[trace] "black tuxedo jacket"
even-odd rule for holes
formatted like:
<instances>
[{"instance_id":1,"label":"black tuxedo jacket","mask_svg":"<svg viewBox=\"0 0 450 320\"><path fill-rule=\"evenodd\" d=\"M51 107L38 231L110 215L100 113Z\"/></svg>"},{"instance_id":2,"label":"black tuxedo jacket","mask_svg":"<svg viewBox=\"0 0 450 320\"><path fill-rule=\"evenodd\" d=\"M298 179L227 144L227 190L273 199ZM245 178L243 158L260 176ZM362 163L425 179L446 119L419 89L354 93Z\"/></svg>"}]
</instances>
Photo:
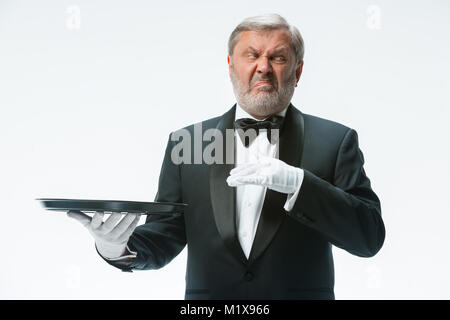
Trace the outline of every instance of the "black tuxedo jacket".
<instances>
[{"instance_id":1,"label":"black tuxedo jacket","mask_svg":"<svg viewBox=\"0 0 450 320\"><path fill-rule=\"evenodd\" d=\"M358 146L357 133L352 129L337 123L302 113L291 104L288 108L280 135L280 159L290 165L304 169L304 178L296 203L291 211L286 212L283 208L287 195L267 189L265 200L252 249L248 261L243 253L237 237L235 219L235 188L227 186L226 179L234 165L228 164L174 164L171 160L171 150L176 143L169 139L160 175L158 192L155 201L188 203L184 212L169 217L152 215L147 217L146 223L136 228L128 243L130 249L137 251L137 257L131 265L118 262L108 262L126 271L134 269L158 269L170 262L187 244L186 299L334 299L334 271L332 253L332 244L357 256L370 257L376 254L383 245L385 234L379 199L371 189L370 182L363 169L364 157ZM202 122L203 132L210 128L217 128L225 134L225 129L233 129L236 105L223 115ZM193 125L186 128L194 136Z\"/></svg>"}]
</instances>

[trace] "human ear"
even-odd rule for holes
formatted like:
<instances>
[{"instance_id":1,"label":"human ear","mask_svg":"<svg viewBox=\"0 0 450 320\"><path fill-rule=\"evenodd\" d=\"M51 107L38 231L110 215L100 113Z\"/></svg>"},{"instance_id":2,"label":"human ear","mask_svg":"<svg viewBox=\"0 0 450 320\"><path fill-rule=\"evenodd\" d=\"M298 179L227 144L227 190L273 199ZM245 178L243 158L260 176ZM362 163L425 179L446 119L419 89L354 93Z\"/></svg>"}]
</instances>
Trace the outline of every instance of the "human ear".
<instances>
[{"instance_id":1,"label":"human ear","mask_svg":"<svg viewBox=\"0 0 450 320\"><path fill-rule=\"evenodd\" d=\"M229 68L229 73L231 77L231 75L233 66L232 65L232 60L231 56L229 56L227 57L227 61Z\"/></svg>"},{"instance_id":2,"label":"human ear","mask_svg":"<svg viewBox=\"0 0 450 320\"><path fill-rule=\"evenodd\" d=\"M296 69L296 77L298 83L299 80L302 72L304 61L301 61L298 65Z\"/></svg>"}]
</instances>

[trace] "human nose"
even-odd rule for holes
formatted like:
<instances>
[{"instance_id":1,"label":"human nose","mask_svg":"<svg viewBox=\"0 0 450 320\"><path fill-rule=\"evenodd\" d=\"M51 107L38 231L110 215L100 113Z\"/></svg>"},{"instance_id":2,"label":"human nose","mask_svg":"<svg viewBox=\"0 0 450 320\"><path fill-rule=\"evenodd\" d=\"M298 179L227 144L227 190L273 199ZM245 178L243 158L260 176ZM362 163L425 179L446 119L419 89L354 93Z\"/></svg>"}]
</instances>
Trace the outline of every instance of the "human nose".
<instances>
[{"instance_id":1,"label":"human nose","mask_svg":"<svg viewBox=\"0 0 450 320\"><path fill-rule=\"evenodd\" d=\"M261 56L259 60L258 58L257 68L257 72L261 74L265 74L271 72L272 72L272 67L269 58L264 56Z\"/></svg>"}]
</instances>

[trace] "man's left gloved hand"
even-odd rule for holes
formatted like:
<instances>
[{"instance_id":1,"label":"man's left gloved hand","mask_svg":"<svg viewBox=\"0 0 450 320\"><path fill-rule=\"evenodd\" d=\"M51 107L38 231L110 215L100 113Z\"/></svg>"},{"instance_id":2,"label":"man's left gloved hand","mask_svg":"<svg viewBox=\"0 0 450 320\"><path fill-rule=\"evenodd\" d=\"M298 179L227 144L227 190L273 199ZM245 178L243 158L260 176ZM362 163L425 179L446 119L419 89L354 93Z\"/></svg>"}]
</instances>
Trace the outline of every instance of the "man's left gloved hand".
<instances>
[{"instance_id":1,"label":"man's left gloved hand","mask_svg":"<svg viewBox=\"0 0 450 320\"><path fill-rule=\"evenodd\" d=\"M304 173L301 168L293 167L278 159L269 157L260 157L256 161L239 165L230 171L230 176L226 179L229 186L234 187L247 184L260 185L281 193L291 194L297 191L300 187L303 180Z\"/></svg>"}]
</instances>

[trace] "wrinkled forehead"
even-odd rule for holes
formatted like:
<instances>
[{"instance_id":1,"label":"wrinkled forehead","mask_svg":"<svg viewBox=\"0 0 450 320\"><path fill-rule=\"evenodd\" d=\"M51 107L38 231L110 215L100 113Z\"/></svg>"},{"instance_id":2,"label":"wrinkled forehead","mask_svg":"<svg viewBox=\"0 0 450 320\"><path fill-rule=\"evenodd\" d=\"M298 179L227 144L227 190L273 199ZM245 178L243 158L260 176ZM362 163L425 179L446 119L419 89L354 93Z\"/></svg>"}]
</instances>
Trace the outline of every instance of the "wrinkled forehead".
<instances>
[{"instance_id":1,"label":"wrinkled forehead","mask_svg":"<svg viewBox=\"0 0 450 320\"><path fill-rule=\"evenodd\" d=\"M294 54L294 50L291 35L288 30L283 28L284 29L277 29L242 31L240 34L237 42L234 51L238 50L239 51L246 50L249 48L253 48L259 51L270 51L279 50L292 51Z\"/></svg>"}]
</instances>

